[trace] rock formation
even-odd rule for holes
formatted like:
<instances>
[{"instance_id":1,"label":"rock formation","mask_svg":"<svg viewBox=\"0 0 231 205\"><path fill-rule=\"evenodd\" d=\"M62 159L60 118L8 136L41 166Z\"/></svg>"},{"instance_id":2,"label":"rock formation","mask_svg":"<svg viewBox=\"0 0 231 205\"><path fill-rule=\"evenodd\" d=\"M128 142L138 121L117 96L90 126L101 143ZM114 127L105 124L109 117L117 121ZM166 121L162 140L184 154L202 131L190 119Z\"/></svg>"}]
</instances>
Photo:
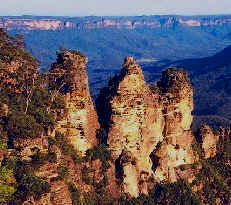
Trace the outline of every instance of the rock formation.
<instances>
[{"instance_id":1,"label":"rock formation","mask_svg":"<svg viewBox=\"0 0 231 205\"><path fill-rule=\"evenodd\" d=\"M137 197L140 192L146 194L147 194L147 184L146 186L147 179L152 175L152 163L149 156L159 142L163 140L162 132L163 130L163 123L162 108L158 101L158 95L154 94L144 80L144 77L141 69L135 62L132 57L126 57L123 68L119 77L119 83L115 93L110 102L112 111L111 120L111 127L108 134L108 141L109 147L112 152L113 159L117 160L120 156L121 165L123 166L123 186L124 192L132 194L131 196Z\"/></svg>"},{"instance_id":2,"label":"rock formation","mask_svg":"<svg viewBox=\"0 0 231 205\"><path fill-rule=\"evenodd\" d=\"M115 77L110 80L108 90L104 90L105 98L105 110L106 119L101 121L108 134L107 142L112 153L113 160L116 160L117 168L121 167L122 171L120 176L122 185L121 190L133 197L137 197L140 193L147 194L154 180L159 182L162 181L175 182L178 177L175 169L181 165L190 164L194 163L194 154L191 146L194 140L194 137L190 129L192 121L193 99L193 91L186 73L182 70L174 69L169 69L162 74L161 80L153 90L146 84L141 68L136 63L132 57L127 57L123 65L120 75ZM103 101L101 98L98 103Z\"/></svg>"},{"instance_id":3,"label":"rock formation","mask_svg":"<svg viewBox=\"0 0 231 205\"><path fill-rule=\"evenodd\" d=\"M161 80L158 84L160 90L163 106L163 113L165 120L165 126L163 136L164 136L164 140L158 149L154 151L156 156L159 158L158 162L159 166L157 166L155 173L155 178L159 181L166 180L174 183L177 179L175 168L181 165L188 164L192 164L194 161L194 156L192 148L192 144L195 139L190 129L193 117L191 113L193 109L193 91L186 73L182 70L173 68L170 68L163 72Z\"/></svg>"},{"instance_id":4,"label":"rock formation","mask_svg":"<svg viewBox=\"0 0 231 205\"><path fill-rule=\"evenodd\" d=\"M96 130L99 128L97 116L94 107L89 91L88 80L85 69L87 61L87 58L79 52L75 51L64 51L58 55L57 62L52 65L49 78L50 87L53 92L53 95L60 93L65 96L66 108L65 110L60 112L61 113L57 116L58 124L56 130L65 134L70 141L70 142L80 154L84 155L86 150L93 147L93 146L97 145Z\"/></svg>"},{"instance_id":5,"label":"rock formation","mask_svg":"<svg viewBox=\"0 0 231 205\"><path fill-rule=\"evenodd\" d=\"M96 102L98 117L89 92L87 75L85 70L87 58L78 51L64 50L58 53L57 62L52 64L48 78L48 87L39 93L33 92L34 81L36 76L40 87L42 78L33 70L31 77L32 81L31 85L22 86L22 92L12 92L12 96L27 94L15 102L25 99L26 103L11 117L13 105L5 104L8 100L0 102L0 187L12 188L10 196L0 191L0 195L5 197L4 202L8 200L26 205L53 204L60 205L83 204L119 204L125 200L137 197L137 204L144 199L142 195L147 195L147 204L150 198L155 198L158 187L171 195L172 187L186 189L187 202L194 198L190 185L194 191L201 192L202 201L207 197L206 183L214 182L216 195L221 190L216 200L228 201L228 190L230 182L230 137L231 129L221 129L218 138L207 125L203 125L200 131L201 143L205 156L199 159L202 155L200 145L193 150L193 145L196 141L191 130L193 103L193 90L187 75L183 69L170 68L163 72L160 80L153 88L145 82L142 70L132 57L126 57L121 72L110 79L108 87L104 88ZM9 73L19 73L22 64L15 64L9 63ZM46 105L34 115L37 121L30 120L28 113L41 105ZM14 87L14 81L4 76L2 71L3 84L11 82ZM36 122L39 126L46 120L50 121L47 126L40 127L32 126ZM37 61L27 69L36 68ZM35 133L29 133L25 131L38 129ZM169 188L164 186L177 181ZM214 191L214 186L211 185L209 193ZM207 159L215 157L214 163ZM107 25L115 25L111 22L107 21ZM26 118L16 118L24 114ZM216 155L217 149L222 153ZM224 178L219 171L223 170ZM160 201L166 195L161 195ZM30 94L36 98L29 98ZM27 110L30 102L31 108ZM181 194L186 190L180 190ZM19 134L14 131L20 130ZM217 172L215 166L219 167ZM129 26L129 22L124 22Z\"/></svg>"},{"instance_id":6,"label":"rock formation","mask_svg":"<svg viewBox=\"0 0 231 205\"><path fill-rule=\"evenodd\" d=\"M219 137L215 135L209 126L204 124L200 129L200 135L202 139L202 148L204 152L204 156L206 160L207 159L215 156L216 154L216 147Z\"/></svg>"}]
</instances>

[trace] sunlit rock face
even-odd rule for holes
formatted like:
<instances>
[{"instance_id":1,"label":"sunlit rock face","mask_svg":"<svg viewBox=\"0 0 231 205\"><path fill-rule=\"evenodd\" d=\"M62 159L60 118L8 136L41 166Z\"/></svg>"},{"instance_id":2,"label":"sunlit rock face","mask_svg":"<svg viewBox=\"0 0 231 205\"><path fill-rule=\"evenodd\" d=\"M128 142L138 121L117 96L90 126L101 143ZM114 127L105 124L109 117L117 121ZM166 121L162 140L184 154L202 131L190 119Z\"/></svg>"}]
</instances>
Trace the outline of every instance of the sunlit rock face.
<instances>
[{"instance_id":1,"label":"sunlit rock face","mask_svg":"<svg viewBox=\"0 0 231 205\"><path fill-rule=\"evenodd\" d=\"M215 135L209 126L204 124L200 129L200 135L202 139L202 148L204 152L204 156L206 160L207 159L215 156L217 148L216 147L219 137Z\"/></svg>"},{"instance_id":2,"label":"sunlit rock face","mask_svg":"<svg viewBox=\"0 0 231 205\"><path fill-rule=\"evenodd\" d=\"M74 18L62 17L64 18L56 17L38 17L34 16L30 17L0 17L0 27L4 28L8 30L22 30L26 31L35 30L62 30L70 28L73 29L93 29L104 28L127 29L152 28L170 27L174 27L178 25L182 27L190 27L213 26L220 25L218 26L230 25L231 21L230 16L216 16L215 18L210 16L205 17L191 16L155 16L131 17L121 17L117 18L111 17L94 17L88 18L84 17L80 18L78 17Z\"/></svg>"},{"instance_id":3,"label":"sunlit rock face","mask_svg":"<svg viewBox=\"0 0 231 205\"><path fill-rule=\"evenodd\" d=\"M106 110L104 113L107 119L103 124L107 131L108 135L107 142L111 151L113 158L122 171L121 177L121 191L128 194L132 197L137 197L140 193L147 194L153 185L154 181L160 182L161 181L175 182L178 178L176 169L181 165L192 164L195 158L192 149L192 144L195 140L190 128L193 118L191 113L193 109L193 91L186 73L180 69L169 69L163 72L160 82L152 89L146 84L141 68L136 63L132 57L127 57L124 62L121 72L118 76L114 76L109 82L109 88L104 90Z\"/></svg>"},{"instance_id":4,"label":"sunlit rock face","mask_svg":"<svg viewBox=\"0 0 231 205\"><path fill-rule=\"evenodd\" d=\"M57 19L52 19L47 18L41 19L21 18L16 18L18 17L13 18L9 18L5 17L0 24L0 25L8 30L16 29L25 30L33 30L37 29L42 30L53 30L62 29L64 28L63 23L63 22Z\"/></svg>"},{"instance_id":5,"label":"sunlit rock face","mask_svg":"<svg viewBox=\"0 0 231 205\"><path fill-rule=\"evenodd\" d=\"M64 51L58 55L57 62L53 64L50 73L49 79L50 87L54 90L53 93L57 91L63 95L64 95L66 104L66 110L62 112L58 118L59 119L56 131L60 131L66 135L70 142L74 147L80 154L84 155L87 149L91 148L97 144L96 131L99 127L98 120L90 94L88 84L88 78L85 69L87 61L87 58L77 51Z\"/></svg>"},{"instance_id":6,"label":"sunlit rock face","mask_svg":"<svg viewBox=\"0 0 231 205\"><path fill-rule=\"evenodd\" d=\"M111 110L110 127L108 135L108 143L114 160L120 158L120 163L123 168L123 177L122 188L125 193L129 193L132 197L137 197L140 192L147 193L147 189L145 185L140 186L140 184L145 184L147 178L151 177L152 173L152 162L149 156L159 142L163 140L162 132L163 132L164 119L162 115L162 108L159 102L159 94L154 94L144 80L144 77L141 69L131 57L126 57L123 67L119 76L115 77L114 88L114 93L110 101Z\"/></svg>"},{"instance_id":7,"label":"sunlit rock face","mask_svg":"<svg viewBox=\"0 0 231 205\"><path fill-rule=\"evenodd\" d=\"M182 70L171 68L163 72L160 82L158 84L162 97L163 109L163 115L165 119L165 126L163 134L164 140L157 150L155 152L156 157L159 159L154 175L157 181L166 181L175 182L177 179L175 168L181 165L188 164L192 164L194 161L194 155L192 149L192 145L194 138L190 129L193 117L191 113L193 109L193 91L186 73Z\"/></svg>"}]
</instances>

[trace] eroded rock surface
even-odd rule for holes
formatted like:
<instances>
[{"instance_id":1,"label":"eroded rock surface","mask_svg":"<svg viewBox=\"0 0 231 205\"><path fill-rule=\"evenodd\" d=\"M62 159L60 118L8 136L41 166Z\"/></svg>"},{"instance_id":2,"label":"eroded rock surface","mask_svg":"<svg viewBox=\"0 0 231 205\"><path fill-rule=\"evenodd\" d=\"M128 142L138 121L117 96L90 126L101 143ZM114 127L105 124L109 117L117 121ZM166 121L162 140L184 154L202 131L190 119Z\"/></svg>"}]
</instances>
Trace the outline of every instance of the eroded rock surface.
<instances>
[{"instance_id":1,"label":"eroded rock surface","mask_svg":"<svg viewBox=\"0 0 231 205\"><path fill-rule=\"evenodd\" d=\"M162 180L173 182L177 181L177 177L176 173L175 168L181 165L188 164L192 164L194 161L194 156L192 148L192 144L195 139L190 129L193 117L191 113L193 109L193 91L186 73L180 69L170 68L163 72L160 82L158 82L158 86L160 90L162 98L163 106L163 113L165 120L165 126L163 135L164 137L164 142L160 146L155 152L158 158L158 165L155 172L155 178L159 181L164 181Z\"/></svg>"},{"instance_id":2,"label":"eroded rock surface","mask_svg":"<svg viewBox=\"0 0 231 205\"><path fill-rule=\"evenodd\" d=\"M123 65L120 75L116 76L109 81L109 89L104 89L102 94L105 94L105 120L100 120L108 134L107 142L112 153L113 158L122 170L121 173L121 190L133 197L137 197L140 193L147 194L152 185L153 187L153 181L162 181L175 182L179 178L176 170L179 166L193 163L195 158L192 148L192 144L195 140L190 128L193 118L191 113L193 109L193 91L186 73L182 70L176 69L169 69L163 72L161 80L155 88L151 89L146 83L141 69L136 63L132 57L127 57Z\"/></svg>"},{"instance_id":3,"label":"eroded rock surface","mask_svg":"<svg viewBox=\"0 0 231 205\"><path fill-rule=\"evenodd\" d=\"M66 106L66 110L60 113L58 117L58 125L56 130L66 134L71 143L74 147L80 154L84 155L87 149L91 148L97 144L96 131L99 127L98 120L94 107L90 94L88 84L88 78L85 69L87 61L87 58L77 51L64 51L58 55L57 62L52 65L49 78L50 87L53 91L54 95L58 92L65 96Z\"/></svg>"},{"instance_id":4,"label":"eroded rock surface","mask_svg":"<svg viewBox=\"0 0 231 205\"><path fill-rule=\"evenodd\" d=\"M111 111L111 116L110 121L111 123L108 135L108 143L114 160L120 158L120 163L123 167L123 183L122 187L123 191L134 197L138 196L140 192L147 193L147 188L140 187L140 184L146 183L146 178L150 177L152 173L152 162L149 156L158 143L163 140L162 134L164 126L164 119L162 115L162 108L160 103L159 105L159 98L158 94L154 94L144 80L144 77L141 69L131 57L127 57L122 68L120 75L115 77L116 82L112 83L112 87L114 87L113 95L110 99ZM145 177L143 177L143 173L145 173Z\"/></svg>"},{"instance_id":5,"label":"eroded rock surface","mask_svg":"<svg viewBox=\"0 0 231 205\"><path fill-rule=\"evenodd\" d=\"M216 154L216 147L219 137L215 135L209 126L204 124L200 129L200 135L202 139L202 148L204 152L204 156L206 160L207 159L215 156Z\"/></svg>"}]
</instances>

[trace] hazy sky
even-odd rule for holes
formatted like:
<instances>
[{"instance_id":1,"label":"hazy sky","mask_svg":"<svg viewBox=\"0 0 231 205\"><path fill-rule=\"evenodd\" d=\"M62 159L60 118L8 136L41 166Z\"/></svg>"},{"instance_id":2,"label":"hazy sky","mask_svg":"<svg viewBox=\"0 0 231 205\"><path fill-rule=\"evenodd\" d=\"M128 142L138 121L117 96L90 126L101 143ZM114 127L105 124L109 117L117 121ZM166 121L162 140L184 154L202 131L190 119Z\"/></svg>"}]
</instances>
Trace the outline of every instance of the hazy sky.
<instances>
[{"instance_id":1,"label":"hazy sky","mask_svg":"<svg viewBox=\"0 0 231 205\"><path fill-rule=\"evenodd\" d=\"M223 14L231 14L231 0L1 0L0 9L0 16L5 15L54 15L80 16L87 15L140 15L147 14L145 15L156 14Z\"/></svg>"}]
</instances>

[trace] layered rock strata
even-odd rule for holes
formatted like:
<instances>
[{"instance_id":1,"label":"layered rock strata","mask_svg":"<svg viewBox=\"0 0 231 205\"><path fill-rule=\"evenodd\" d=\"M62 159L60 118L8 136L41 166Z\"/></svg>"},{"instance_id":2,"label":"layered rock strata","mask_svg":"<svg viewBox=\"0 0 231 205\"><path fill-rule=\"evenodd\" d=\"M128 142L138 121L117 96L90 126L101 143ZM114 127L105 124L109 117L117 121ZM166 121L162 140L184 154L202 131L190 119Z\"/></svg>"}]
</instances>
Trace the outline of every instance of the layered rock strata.
<instances>
[{"instance_id":1,"label":"layered rock strata","mask_svg":"<svg viewBox=\"0 0 231 205\"><path fill-rule=\"evenodd\" d=\"M108 134L108 143L114 160L120 159L120 163L123 168L123 183L122 188L124 192L129 193L134 197L138 196L140 192L147 194L147 179L152 175L152 163L149 156L159 142L163 140L162 132L163 132L164 119L162 115L162 108L158 101L158 95L154 94L144 80L144 77L141 69L135 62L132 57L126 57L123 68L119 77L119 83L115 94L110 101L112 114L111 117L111 127Z\"/></svg>"},{"instance_id":2,"label":"layered rock strata","mask_svg":"<svg viewBox=\"0 0 231 205\"><path fill-rule=\"evenodd\" d=\"M209 126L204 124L200 129L200 135L202 139L202 148L204 152L204 156L206 160L207 159L215 156L216 154L217 148L216 148L219 137L215 135Z\"/></svg>"},{"instance_id":3,"label":"layered rock strata","mask_svg":"<svg viewBox=\"0 0 231 205\"><path fill-rule=\"evenodd\" d=\"M191 164L194 162L194 154L192 148L192 144L195 139L190 129L193 118L191 113L193 109L193 91L186 73L180 69L170 68L163 72L160 82L158 82L158 86L160 90L163 107L163 113L165 120L165 126L163 134L164 140L158 149L159 150L155 150L155 154L159 160L158 161L158 165L155 172L155 177L157 181L161 181L166 180L170 182L176 182L178 177L175 168L179 167L180 165Z\"/></svg>"},{"instance_id":4,"label":"layered rock strata","mask_svg":"<svg viewBox=\"0 0 231 205\"><path fill-rule=\"evenodd\" d=\"M28 31L33 30L53 30L76 29L97 29L104 28L129 29L150 28L173 27L177 26L190 27L198 27L230 25L231 23L231 18L229 15L223 16L174 16L171 15L167 16L152 16L116 17L77 17L73 18L59 17L38 17L34 16L28 17L4 17L0 18L0 26L8 30L24 30Z\"/></svg>"},{"instance_id":5,"label":"layered rock strata","mask_svg":"<svg viewBox=\"0 0 231 205\"><path fill-rule=\"evenodd\" d=\"M66 105L66 109L60 113L57 117L58 123L56 130L65 134L70 142L79 153L83 155L85 154L86 150L91 148L97 144L96 131L99 127L98 120L90 94L88 84L88 78L85 69L87 61L87 58L77 51L64 51L58 55L57 62L52 65L49 77L50 88L54 95L61 93L65 98Z\"/></svg>"},{"instance_id":6,"label":"layered rock strata","mask_svg":"<svg viewBox=\"0 0 231 205\"><path fill-rule=\"evenodd\" d=\"M178 177L176 168L182 165L194 163L194 154L192 149L192 145L194 138L190 129L192 118L191 112L193 109L193 91L187 76L183 70L169 69L162 74L161 80L153 91L146 83L141 69L131 57L126 57L123 67L119 76L116 76L109 82L110 90L104 93L109 93L105 99L109 102L105 105L109 110L110 115L108 118L108 142L113 158L122 169L121 174L122 192L128 193L131 197L137 197L140 193L147 194L153 185L153 181L164 181L175 182Z\"/></svg>"}]
</instances>

